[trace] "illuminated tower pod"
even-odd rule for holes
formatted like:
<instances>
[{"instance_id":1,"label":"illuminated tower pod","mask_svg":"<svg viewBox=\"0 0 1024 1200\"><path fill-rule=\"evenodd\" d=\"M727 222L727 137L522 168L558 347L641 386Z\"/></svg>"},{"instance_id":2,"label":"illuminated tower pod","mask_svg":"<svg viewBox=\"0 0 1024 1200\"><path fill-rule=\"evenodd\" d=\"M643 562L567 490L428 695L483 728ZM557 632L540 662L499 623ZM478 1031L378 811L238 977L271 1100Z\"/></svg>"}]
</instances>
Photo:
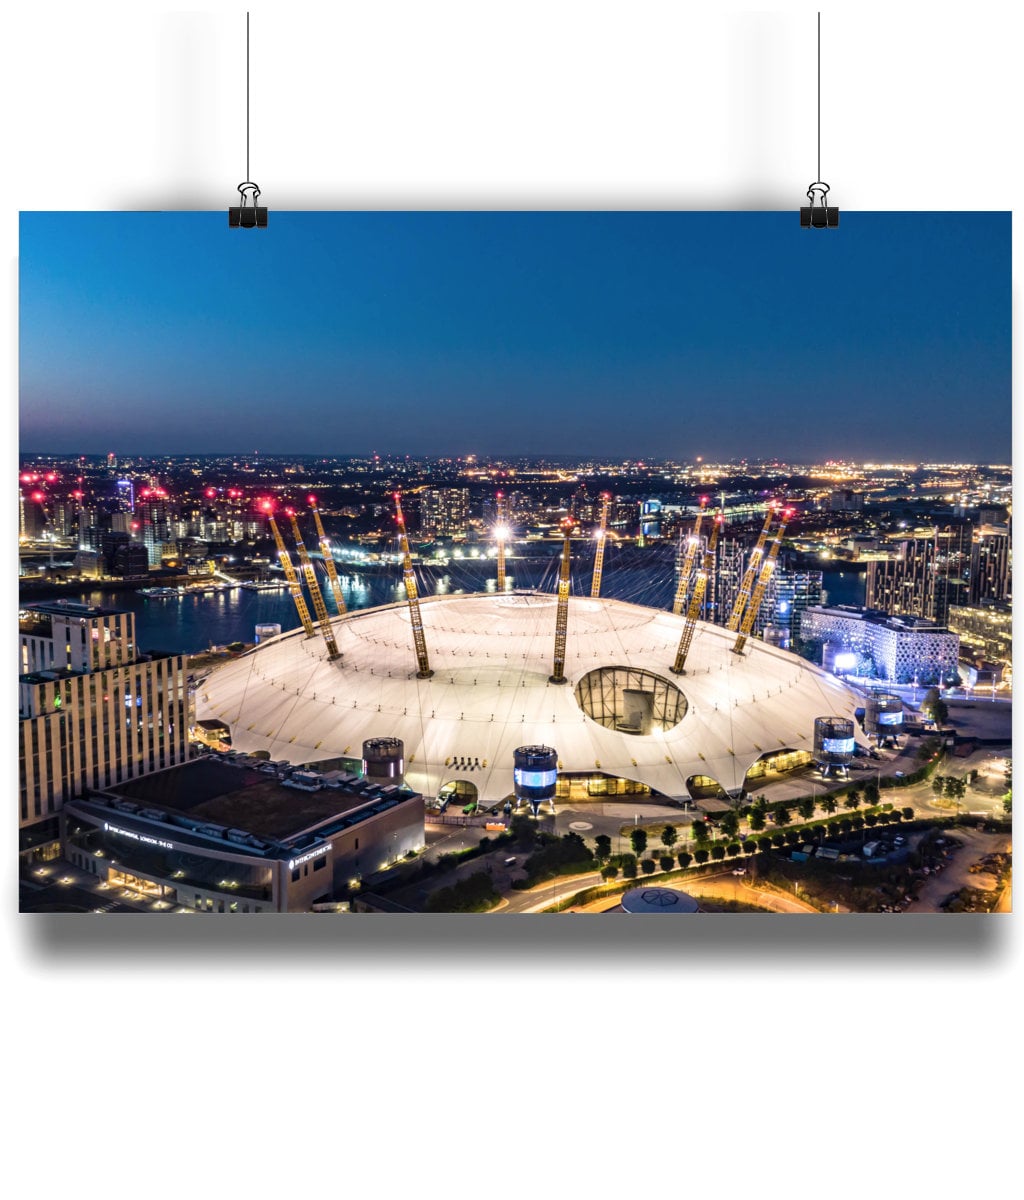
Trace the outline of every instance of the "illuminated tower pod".
<instances>
[{"instance_id":1,"label":"illuminated tower pod","mask_svg":"<svg viewBox=\"0 0 1024 1200\"><path fill-rule=\"evenodd\" d=\"M750 602L745 613L737 640L732 648L732 653L741 654L755 621L766 589L774 569L788 519L793 510L784 510L781 516L779 526L767 558L761 570Z\"/></svg>"},{"instance_id":2,"label":"illuminated tower pod","mask_svg":"<svg viewBox=\"0 0 1024 1200\"><path fill-rule=\"evenodd\" d=\"M400 500L400 494L396 492L394 496L400 540L403 557L403 570L418 669L417 678L426 679L434 675L429 663L419 603L418 594Z\"/></svg>"},{"instance_id":3,"label":"illuminated tower pod","mask_svg":"<svg viewBox=\"0 0 1024 1200\"><path fill-rule=\"evenodd\" d=\"M268 516L268 521L276 543L279 559L285 574L294 603L307 638L315 638L316 633L293 566L282 537L273 516L269 511L265 510Z\"/></svg>"},{"instance_id":4,"label":"illuminated tower pod","mask_svg":"<svg viewBox=\"0 0 1024 1200\"><path fill-rule=\"evenodd\" d=\"M708 577L712 566L719 533L725 517L720 515L714 518L711 536L707 544L701 567L698 572L675 659L671 669L676 674L685 674L685 664L689 651L706 588Z\"/></svg>"},{"instance_id":5,"label":"illuminated tower pod","mask_svg":"<svg viewBox=\"0 0 1024 1200\"><path fill-rule=\"evenodd\" d=\"M757 572L775 513L775 503L769 503L765 522L755 547L751 553L750 559L742 580L741 585L726 625L726 630L734 632L738 629L746 606L751 597Z\"/></svg>"},{"instance_id":6,"label":"illuminated tower pod","mask_svg":"<svg viewBox=\"0 0 1024 1200\"><path fill-rule=\"evenodd\" d=\"M700 540L700 532L706 506L708 502L707 497L702 497L693 532L689 537L685 560L680 572L672 611L676 615L681 615Z\"/></svg>"},{"instance_id":7,"label":"illuminated tower pod","mask_svg":"<svg viewBox=\"0 0 1024 1200\"><path fill-rule=\"evenodd\" d=\"M597 543L592 582L591 597L596 598L600 596L605 550L607 538L607 521L611 499L610 493L602 493L602 506L599 529L597 533Z\"/></svg>"},{"instance_id":8,"label":"illuminated tower pod","mask_svg":"<svg viewBox=\"0 0 1024 1200\"><path fill-rule=\"evenodd\" d=\"M294 510L288 509L287 514L290 519L294 538L300 561L313 602L319 625L328 649L329 658L333 661L340 657L340 652L333 634L323 597L316 579L315 571L302 539Z\"/></svg>"},{"instance_id":9,"label":"illuminated tower pod","mask_svg":"<svg viewBox=\"0 0 1024 1200\"><path fill-rule=\"evenodd\" d=\"M564 538L558 585L558 591L553 672L549 679L550 683L561 684L567 682L564 672L566 645L568 605L570 578L570 537L572 526L571 519L565 518L562 523Z\"/></svg>"},{"instance_id":10,"label":"illuminated tower pod","mask_svg":"<svg viewBox=\"0 0 1024 1200\"><path fill-rule=\"evenodd\" d=\"M336 605L338 614L343 615L347 611L340 582L331 550L314 497L309 497L316 527L319 545Z\"/></svg>"},{"instance_id":11,"label":"illuminated tower pod","mask_svg":"<svg viewBox=\"0 0 1024 1200\"><path fill-rule=\"evenodd\" d=\"M503 493L498 492L496 497L497 523L494 533L497 543L497 590L503 593L506 589L505 544L509 531L506 521L507 517L505 499Z\"/></svg>"}]
</instances>

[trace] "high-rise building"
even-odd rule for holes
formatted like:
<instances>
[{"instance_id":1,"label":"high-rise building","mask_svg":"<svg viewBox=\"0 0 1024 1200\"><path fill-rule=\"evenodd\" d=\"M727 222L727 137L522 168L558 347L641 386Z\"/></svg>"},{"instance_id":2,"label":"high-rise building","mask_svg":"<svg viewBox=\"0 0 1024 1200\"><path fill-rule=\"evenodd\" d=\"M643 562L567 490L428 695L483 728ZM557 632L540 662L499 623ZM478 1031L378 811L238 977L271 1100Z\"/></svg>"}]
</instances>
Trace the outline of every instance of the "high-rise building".
<instances>
[{"instance_id":1,"label":"high-rise building","mask_svg":"<svg viewBox=\"0 0 1024 1200\"><path fill-rule=\"evenodd\" d=\"M57 837L57 817L65 801L93 789L102 789L188 759L188 699L185 655L139 654L135 642L134 613L62 601L28 605L19 613L19 752L20 762L19 823L25 845L37 845Z\"/></svg>"},{"instance_id":2,"label":"high-rise building","mask_svg":"<svg viewBox=\"0 0 1024 1200\"><path fill-rule=\"evenodd\" d=\"M803 611L809 606L822 603L823 572L791 569L780 562L770 574L752 629L754 636L763 636L769 627L773 630L773 639L785 645L800 634L800 621ZM712 603L705 605L704 618L723 625L728 622L738 595L753 547L735 539L721 539L718 544L708 591L713 597Z\"/></svg>"},{"instance_id":3,"label":"high-rise building","mask_svg":"<svg viewBox=\"0 0 1024 1200\"><path fill-rule=\"evenodd\" d=\"M935 528L930 536L903 539L892 558L868 561L865 602L867 607L893 615L915 616L945 624L950 604L961 604L967 601L971 554L971 526L965 523Z\"/></svg>"},{"instance_id":4,"label":"high-rise building","mask_svg":"<svg viewBox=\"0 0 1024 1200\"><path fill-rule=\"evenodd\" d=\"M139 526L139 539L147 549L149 566L159 566L166 546L170 541L171 536L169 507L166 496L162 489L144 489L136 506L135 516Z\"/></svg>"},{"instance_id":5,"label":"high-rise building","mask_svg":"<svg viewBox=\"0 0 1024 1200\"><path fill-rule=\"evenodd\" d=\"M464 538L467 532L469 499L468 489L458 488L426 489L420 496L420 528L422 536L432 538L441 537Z\"/></svg>"},{"instance_id":6,"label":"high-rise building","mask_svg":"<svg viewBox=\"0 0 1024 1200\"><path fill-rule=\"evenodd\" d=\"M971 552L970 587L970 605L977 605L987 600L1004 601L1010 597L1012 588L1010 539L1009 527L987 525L975 531Z\"/></svg>"}]
</instances>

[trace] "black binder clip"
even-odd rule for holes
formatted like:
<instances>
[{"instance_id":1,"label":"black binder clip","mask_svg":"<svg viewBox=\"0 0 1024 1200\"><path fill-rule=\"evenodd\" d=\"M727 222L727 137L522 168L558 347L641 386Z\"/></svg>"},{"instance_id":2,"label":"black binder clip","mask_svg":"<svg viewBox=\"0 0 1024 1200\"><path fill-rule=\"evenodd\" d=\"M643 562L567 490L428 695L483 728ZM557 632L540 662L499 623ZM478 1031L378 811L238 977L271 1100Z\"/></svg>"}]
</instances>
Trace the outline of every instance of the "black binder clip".
<instances>
[{"instance_id":1,"label":"black binder clip","mask_svg":"<svg viewBox=\"0 0 1024 1200\"><path fill-rule=\"evenodd\" d=\"M800 226L806 228L831 228L838 227L839 221L839 208L827 206L827 195L829 191L829 184L818 181L811 184L806 192L811 205L800 208Z\"/></svg>"},{"instance_id":2,"label":"black binder clip","mask_svg":"<svg viewBox=\"0 0 1024 1200\"><path fill-rule=\"evenodd\" d=\"M267 208L256 204L260 194L260 188L253 182L244 182L238 185L238 190L241 195L241 205L236 207L229 207L229 228L267 228Z\"/></svg>"}]
</instances>

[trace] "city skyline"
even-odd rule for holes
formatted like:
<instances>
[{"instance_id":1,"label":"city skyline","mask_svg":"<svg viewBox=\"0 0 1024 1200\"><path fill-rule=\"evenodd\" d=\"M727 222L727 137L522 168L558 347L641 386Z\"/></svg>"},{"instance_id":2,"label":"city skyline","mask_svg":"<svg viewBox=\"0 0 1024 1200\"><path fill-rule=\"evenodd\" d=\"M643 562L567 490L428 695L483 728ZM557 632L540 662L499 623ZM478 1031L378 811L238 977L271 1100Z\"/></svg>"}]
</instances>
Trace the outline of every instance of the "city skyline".
<instances>
[{"instance_id":1,"label":"city skyline","mask_svg":"<svg viewBox=\"0 0 1024 1200\"><path fill-rule=\"evenodd\" d=\"M799 229L789 213L273 213L273 228L254 234L227 231L221 214L29 213L21 224L21 452L186 454L200 446L261 448L271 453L383 454L692 459L772 458L931 462L1005 460L1010 433L1009 213L844 214L844 228L823 238Z\"/></svg>"}]
</instances>

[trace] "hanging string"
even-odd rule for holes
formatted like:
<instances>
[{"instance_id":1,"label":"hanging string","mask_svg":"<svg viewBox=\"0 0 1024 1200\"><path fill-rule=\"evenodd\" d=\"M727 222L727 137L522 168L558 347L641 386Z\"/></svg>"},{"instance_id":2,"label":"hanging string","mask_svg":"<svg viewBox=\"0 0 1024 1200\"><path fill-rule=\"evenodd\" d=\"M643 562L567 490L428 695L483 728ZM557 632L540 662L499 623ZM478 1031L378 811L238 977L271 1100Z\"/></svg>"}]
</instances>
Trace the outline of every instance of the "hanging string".
<instances>
[{"instance_id":1,"label":"hanging string","mask_svg":"<svg viewBox=\"0 0 1024 1200\"><path fill-rule=\"evenodd\" d=\"M250 88L249 81L250 65L249 42L249 11L246 15L246 170L245 177L247 181L250 177L249 167L250 163ZM819 62L819 131L820 129L820 60ZM819 27L820 25L820 13L819 15Z\"/></svg>"},{"instance_id":2,"label":"hanging string","mask_svg":"<svg viewBox=\"0 0 1024 1200\"><path fill-rule=\"evenodd\" d=\"M821 20L820 10L817 15L817 49L818 61L817 102L818 140L818 153L817 157L818 165L817 180L821 180L820 154L821 146Z\"/></svg>"}]
</instances>

